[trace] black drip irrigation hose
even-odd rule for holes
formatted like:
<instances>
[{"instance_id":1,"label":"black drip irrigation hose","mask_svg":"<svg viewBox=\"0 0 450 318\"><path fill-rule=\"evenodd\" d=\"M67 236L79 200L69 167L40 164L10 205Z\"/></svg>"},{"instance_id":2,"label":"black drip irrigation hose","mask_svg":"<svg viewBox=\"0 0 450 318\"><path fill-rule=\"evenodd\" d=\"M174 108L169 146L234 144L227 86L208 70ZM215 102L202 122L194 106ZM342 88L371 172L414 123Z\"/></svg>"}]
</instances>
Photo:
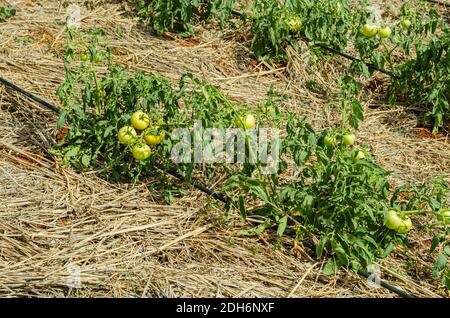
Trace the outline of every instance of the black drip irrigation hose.
<instances>
[{"instance_id":1,"label":"black drip irrigation hose","mask_svg":"<svg viewBox=\"0 0 450 318\"><path fill-rule=\"evenodd\" d=\"M349 60L360 62L362 62L367 65L367 67L385 74L391 76L389 77L394 77L396 76L392 73L383 69L379 68L371 63L367 63L358 58L352 56L343 52L337 50L326 46L321 44L314 44L317 46L332 53L337 54Z\"/></svg>"},{"instance_id":2,"label":"black drip irrigation hose","mask_svg":"<svg viewBox=\"0 0 450 318\"><path fill-rule=\"evenodd\" d=\"M193 182L187 181L185 177L173 170L160 169L183 182L190 184L197 189L217 200L221 202L226 204L230 201L228 197L222 194L216 192L204 185ZM32 100L40 104L57 113L60 113L60 109L56 106L31 93L8 81L0 76L0 82L14 90L22 94ZM397 294L402 297L407 298L415 298L415 297L406 292L395 287L391 285L384 281L380 280L380 286L381 286ZM302 240L302 244L313 251L315 251L315 245L310 242L306 240ZM372 275L362 270L357 270L359 275L369 279Z\"/></svg>"},{"instance_id":3,"label":"black drip irrigation hose","mask_svg":"<svg viewBox=\"0 0 450 318\"><path fill-rule=\"evenodd\" d=\"M59 113L60 109L54 105L43 99L39 97L34 95L18 86L0 76L0 82L4 84L5 86L10 88L18 92L32 100L40 104L57 113Z\"/></svg>"}]
</instances>

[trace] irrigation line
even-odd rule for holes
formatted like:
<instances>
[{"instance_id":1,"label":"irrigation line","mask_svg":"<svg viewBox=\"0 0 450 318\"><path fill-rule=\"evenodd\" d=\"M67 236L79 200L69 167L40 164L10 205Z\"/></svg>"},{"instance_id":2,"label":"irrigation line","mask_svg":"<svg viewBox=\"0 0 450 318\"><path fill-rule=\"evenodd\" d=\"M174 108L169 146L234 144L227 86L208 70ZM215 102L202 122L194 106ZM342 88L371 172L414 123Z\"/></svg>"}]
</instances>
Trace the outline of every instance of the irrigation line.
<instances>
[{"instance_id":1,"label":"irrigation line","mask_svg":"<svg viewBox=\"0 0 450 318\"><path fill-rule=\"evenodd\" d=\"M176 171L170 170L160 169L183 182L190 184L197 189L219 201L223 203L227 203L231 200L227 196L220 194L216 192L204 185L189 181L183 176ZM60 109L56 106L10 82L0 76L0 82L6 86L20 93L34 101L48 108L56 113L60 113ZM384 281L380 280L380 285L385 288L397 294L402 297L407 298L415 298L415 297L406 292L395 287ZM308 241L302 239L302 243L307 247L314 251L315 251L315 245ZM358 270L358 274L366 278L370 278L371 274L361 270Z\"/></svg>"},{"instance_id":2,"label":"irrigation line","mask_svg":"<svg viewBox=\"0 0 450 318\"><path fill-rule=\"evenodd\" d=\"M352 56L343 52L341 52L337 50L326 46L321 44L314 44L319 47L335 54L337 54L347 59L354 61L362 62L367 65L367 67L385 74L390 76L391 77L395 78L395 75L392 73L383 69L379 68L371 63L367 63L358 58Z\"/></svg>"},{"instance_id":3,"label":"irrigation line","mask_svg":"<svg viewBox=\"0 0 450 318\"><path fill-rule=\"evenodd\" d=\"M44 106L57 113L59 113L60 109L54 105L43 99L39 97L34 95L9 81L0 76L0 82L4 84L6 86L22 94L32 100Z\"/></svg>"}]
</instances>

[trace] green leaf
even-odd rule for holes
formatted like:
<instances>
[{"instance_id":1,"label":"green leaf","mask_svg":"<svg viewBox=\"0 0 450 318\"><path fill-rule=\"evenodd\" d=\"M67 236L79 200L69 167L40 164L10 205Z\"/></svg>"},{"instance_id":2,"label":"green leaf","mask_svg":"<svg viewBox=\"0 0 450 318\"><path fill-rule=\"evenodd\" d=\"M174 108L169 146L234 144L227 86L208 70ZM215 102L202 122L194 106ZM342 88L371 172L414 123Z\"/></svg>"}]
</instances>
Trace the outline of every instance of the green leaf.
<instances>
[{"instance_id":1,"label":"green leaf","mask_svg":"<svg viewBox=\"0 0 450 318\"><path fill-rule=\"evenodd\" d=\"M82 159L81 157L81 161L83 165L83 166L87 168L89 166L91 158L92 157L86 154L83 154Z\"/></svg>"},{"instance_id":2,"label":"green leaf","mask_svg":"<svg viewBox=\"0 0 450 318\"><path fill-rule=\"evenodd\" d=\"M391 242L390 242L383 252L383 257L387 257L395 248L394 244Z\"/></svg>"},{"instance_id":3,"label":"green leaf","mask_svg":"<svg viewBox=\"0 0 450 318\"><path fill-rule=\"evenodd\" d=\"M334 259L335 258L330 258L327 262L323 269L323 274L327 276L328 276L332 275L336 273L338 268L337 269L337 265Z\"/></svg>"},{"instance_id":4,"label":"green leaf","mask_svg":"<svg viewBox=\"0 0 450 318\"><path fill-rule=\"evenodd\" d=\"M448 256L444 254L441 254L438 258L435 264L432 274L435 277L437 277L442 269L444 269L447 264L448 258Z\"/></svg>"},{"instance_id":5,"label":"green leaf","mask_svg":"<svg viewBox=\"0 0 450 318\"><path fill-rule=\"evenodd\" d=\"M79 146L75 146L71 148L65 153L65 157L68 158L77 156L80 150L80 147Z\"/></svg>"},{"instance_id":6,"label":"green leaf","mask_svg":"<svg viewBox=\"0 0 450 318\"><path fill-rule=\"evenodd\" d=\"M110 126L106 128L103 136L105 137L105 138L109 136L114 129L114 127Z\"/></svg>"},{"instance_id":7,"label":"green leaf","mask_svg":"<svg viewBox=\"0 0 450 318\"><path fill-rule=\"evenodd\" d=\"M270 220L266 220L265 222L259 225L248 230L243 230L239 232L241 234L239 235L250 236L257 236L261 235L264 231L265 230L271 225L271 221Z\"/></svg>"},{"instance_id":8,"label":"green leaf","mask_svg":"<svg viewBox=\"0 0 450 318\"><path fill-rule=\"evenodd\" d=\"M318 258L322 257L322 256L324 249L325 246L328 241L328 236L322 236L316 247L316 254Z\"/></svg>"},{"instance_id":9,"label":"green leaf","mask_svg":"<svg viewBox=\"0 0 450 318\"><path fill-rule=\"evenodd\" d=\"M66 120L67 115L67 111L65 110L61 110L61 112L59 118L57 122L57 129L62 129L60 128L64 127Z\"/></svg>"},{"instance_id":10,"label":"green leaf","mask_svg":"<svg viewBox=\"0 0 450 318\"><path fill-rule=\"evenodd\" d=\"M268 216L272 213L273 209L270 205L267 204L256 208L251 211L251 214L255 215L264 216Z\"/></svg>"},{"instance_id":11,"label":"green leaf","mask_svg":"<svg viewBox=\"0 0 450 318\"><path fill-rule=\"evenodd\" d=\"M439 245L439 236L436 232L433 237L432 242L430 249L430 253L433 253L438 245Z\"/></svg>"},{"instance_id":12,"label":"green leaf","mask_svg":"<svg viewBox=\"0 0 450 318\"><path fill-rule=\"evenodd\" d=\"M240 195L238 199L238 206L242 220L246 220L247 214L244 200L243 196Z\"/></svg>"},{"instance_id":13,"label":"green leaf","mask_svg":"<svg viewBox=\"0 0 450 318\"><path fill-rule=\"evenodd\" d=\"M269 202L269 199L262 185L261 184L254 180L250 180L248 181L248 185L249 187L251 192L257 196L257 197L265 202Z\"/></svg>"},{"instance_id":14,"label":"green leaf","mask_svg":"<svg viewBox=\"0 0 450 318\"><path fill-rule=\"evenodd\" d=\"M287 226L287 216L283 216L278 222L278 226L277 233L278 236L282 236Z\"/></svg>"}]
</instances>

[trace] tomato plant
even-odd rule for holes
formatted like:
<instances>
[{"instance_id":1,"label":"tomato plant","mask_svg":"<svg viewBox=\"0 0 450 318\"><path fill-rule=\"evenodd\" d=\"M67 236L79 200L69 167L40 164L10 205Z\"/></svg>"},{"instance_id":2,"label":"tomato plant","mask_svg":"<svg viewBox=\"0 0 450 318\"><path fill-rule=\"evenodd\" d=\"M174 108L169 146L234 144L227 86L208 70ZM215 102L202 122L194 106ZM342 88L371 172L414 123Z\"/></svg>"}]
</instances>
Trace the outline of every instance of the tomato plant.
<instances>
[{"instance_id":1,"label":"tomato plant","mask_svg":"<svg viewBox=\"0 0 450 318\"><path fill-rule=\"evenodd\" d=\"M15 8L10 6L4 7L0 6L0 22L5 21L5 20L10 18L16 15L16 10Z\"/></svg>"},{"instance_id":2,"label":"tomato plant","mask_svg":"<svg viewBox=\"0 0 450 318\"><path fill-rule=\"evenodd\" d=\"M160 33L168 31L174 31L183 32L188 35L193 34L193 24L197 21L202 20L206 20L213 17L219 18L222 26L227 22L231 14L234 4L234 0L147 0L138 0L137 5L140 18L157 32Z\"/></svg>"},{"instance_id":3,"label":"tomato plant","mask_svg":"<svg viewBox=\"0 0 450 318\"><path fill-rule=\"evenodd\" d=\"M434 235L430 249L430 253L434 253L440 245L440 253L437 257L435 265L432 273L434 277L440 277L443 284L448 289L450 289L450 266L448 262L450 255L450 227L443 221L443 217L449 214L448 200L449 200L450 189L448 183L442 178L431 179L421 184L407 183L402 185L396 189L391 199L391 204L396 205L404 216L404 217L416 214L426 214L433 215L436 221L433 226L438 230ZM401 199L401 197L406 198L408 199Z\"/></svg>"}]
</instances>

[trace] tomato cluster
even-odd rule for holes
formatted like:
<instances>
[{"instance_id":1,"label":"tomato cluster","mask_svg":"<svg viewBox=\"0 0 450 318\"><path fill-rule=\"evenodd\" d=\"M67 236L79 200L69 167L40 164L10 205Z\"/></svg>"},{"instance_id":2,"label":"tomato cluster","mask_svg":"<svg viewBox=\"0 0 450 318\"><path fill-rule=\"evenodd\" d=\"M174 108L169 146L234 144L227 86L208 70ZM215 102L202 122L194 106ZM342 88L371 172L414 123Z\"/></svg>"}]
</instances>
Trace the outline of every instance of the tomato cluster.
<instances>
[{"instance_id":1,"label":"tomato cluster","mask_svg":"<svg viewBox=\"0 0 450 318\"><path fill-rule=\"evenodd\" d=\"M156 146L163 142L165 136L165 132L161 130L159 125L150 125L151 123L150 117L145 112L140 110L132 114L131 119L131 126L124 126L119 130L118 137L119 142L123 144L131 147L132 154L135 159L139 161L148 159L152 153L150 146ZM136 132L140 130L140 135Z\"/></svg>"},{"instance_id":2,"label":"tomato cluster","mask_svg":"<svg viewBox=\"0 0 450 318\"><path fill-rule=\"evenodd\" d=\"M367 23L363 25L362 30L363 35L369 38L376 36L377 34L382 38L389 38L392 32L391 28L389 26L379 27L375 25L369 24L371 23ZM406 26L407 22L405 22Z\"/></svg>"}]
</instances>

